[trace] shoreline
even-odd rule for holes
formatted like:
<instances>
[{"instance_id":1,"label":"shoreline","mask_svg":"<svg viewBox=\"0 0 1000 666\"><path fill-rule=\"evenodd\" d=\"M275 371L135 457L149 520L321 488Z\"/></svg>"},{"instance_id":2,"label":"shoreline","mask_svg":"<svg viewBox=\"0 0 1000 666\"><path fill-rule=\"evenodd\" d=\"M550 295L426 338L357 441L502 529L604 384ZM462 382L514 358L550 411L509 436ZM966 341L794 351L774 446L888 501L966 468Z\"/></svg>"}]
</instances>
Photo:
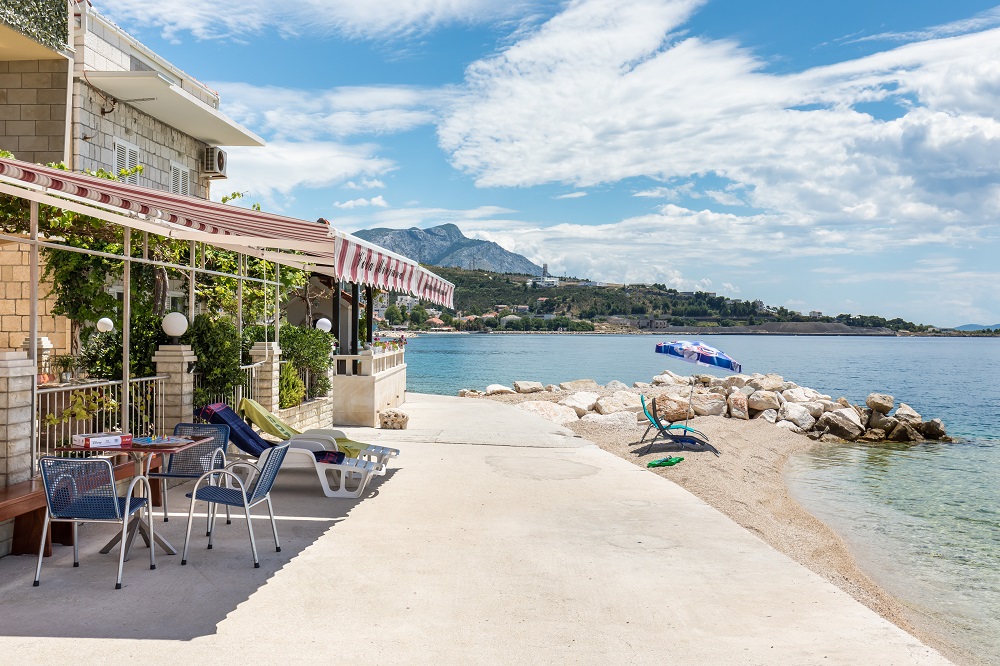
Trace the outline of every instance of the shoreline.
<instances>
[{"instance_id":1,"label":"shoreline","mask_svg":"<svg viewBox=\"0 0 1000 666\"><path fill-rule=\"evenodd\" d=\"M815 442L761 420L745 421L703 416L692 419L692 423L723 450L720 458L706 452L681 451L659 442L645 455L639 455L646 448L636 446L646 428L640 425L626 426L579 421L566 426L579 436L592 442L602 449L676 483L760 538L775 549L811 570L893 624L938 650L955 663L971 666L981 663L974 655L947 641L946 637L920 621L919 616L890 594L862 570L845 542L832 528L810 513L792 497L785 476L786 463L792 455L818 447L839 446L831 443ZM535 400L557 401L567 394L539 393L488 396L492 400L512 404ZM681 455L685 460L673 467L647 468L645 463L667 455ZM653 388L643 392L657 394L659 389Z\"/></svg>"}]
</instances>

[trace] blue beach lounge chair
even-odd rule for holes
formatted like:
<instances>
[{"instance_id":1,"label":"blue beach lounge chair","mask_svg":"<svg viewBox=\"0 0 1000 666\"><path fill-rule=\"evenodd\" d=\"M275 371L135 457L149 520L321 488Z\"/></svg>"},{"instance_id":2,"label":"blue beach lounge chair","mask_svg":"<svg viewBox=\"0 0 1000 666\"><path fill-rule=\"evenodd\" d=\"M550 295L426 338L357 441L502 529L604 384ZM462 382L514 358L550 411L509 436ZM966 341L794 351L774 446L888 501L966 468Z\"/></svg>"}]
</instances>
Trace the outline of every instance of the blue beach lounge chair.
<instances>
[{"instance_id":1,"label":"blue beach lounge chair","mask_svg":"<svg viewBox=\"0 0 1000 666\"><path fill-rule=\"evenodd\" d=\"M347 458L344 452L327 449L316 441L289 442L288 456L283 468L310 468L317 473L323 492L327 497L356 498L360 496L373 476L385 475L385 465L374 461L355 458ZM195 416L209 422L230 426L230 440L237 448L254 457L258 458L275 446L263 438L234 411L224 403L216 403L195 411ZM329 472L334 475L334 484L330 483Z\"/></svg>"},{"instance_id":2,"label":"blue beach lounge chair","mask_svg":"<svg viewBox=\"0 0 1000 666\"><path fill-rule=\"evenodd\" d=\"M651 429L655 427L657 431L642 454L647 454L657 439L662 439L669 443L677 444L681 450L687 449L692 451L709 450L717 456L721 455L719 450L708 442L707 436L695 429L679 424L664 425L660 420L657 414L655 398L651 398L651 409L647 409L644 397L642 397L643 410L651 425L646 431L647 435ZM645 440L645 433L640 443Z\"/></svg>"}]
</instances>

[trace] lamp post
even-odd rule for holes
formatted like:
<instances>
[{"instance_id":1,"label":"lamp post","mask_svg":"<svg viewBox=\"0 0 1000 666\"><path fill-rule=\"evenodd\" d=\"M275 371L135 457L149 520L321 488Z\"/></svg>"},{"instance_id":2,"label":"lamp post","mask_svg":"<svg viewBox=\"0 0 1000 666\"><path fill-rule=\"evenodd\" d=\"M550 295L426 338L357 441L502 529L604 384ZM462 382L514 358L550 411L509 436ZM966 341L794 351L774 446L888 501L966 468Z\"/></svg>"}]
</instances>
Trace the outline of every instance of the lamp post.
<instances>
[{"instance_id":1,"label":"lamp post","mask_svg":"<svg viewBox=\"0 0 1000 666\"><path fill-rule=\"evenodd\" d=\"M316 321L315 326L316 329L329 333L332 329L332 322L328 319L324 317Z\"/></svg>"},{"instance_id":2,"label":"lamp post","mask_svg":"<svg viewBox=\"0 0 1000 666\"><path fill-rule=\"evenodd\" d=\"M102 333L106 333L114 330L114 322L109 318L105 317L100 319L96 323L96 327L98 331Z\"/></svg>"}]
</instances>

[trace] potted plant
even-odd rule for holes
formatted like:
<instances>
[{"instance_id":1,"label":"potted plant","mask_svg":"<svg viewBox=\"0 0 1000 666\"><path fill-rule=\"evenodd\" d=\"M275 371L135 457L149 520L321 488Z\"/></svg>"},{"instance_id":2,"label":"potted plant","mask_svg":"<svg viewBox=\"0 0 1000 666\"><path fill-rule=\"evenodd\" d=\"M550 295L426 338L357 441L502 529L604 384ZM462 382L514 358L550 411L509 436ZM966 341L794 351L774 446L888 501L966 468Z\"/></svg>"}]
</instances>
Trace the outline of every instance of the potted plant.
<instances>
[{"instance_id":1,"label":"potted plant","mask_svg":"<svg viewBox=\"0 0 1000 666\"><path fill-rule=\"evenodd\" d=\"M77 365L77 360L75 357L68 355L58 356L53 359L52 364L59 373L60 382L67 383L72 379L73 371Z\"/></svg>"}]
</instances>

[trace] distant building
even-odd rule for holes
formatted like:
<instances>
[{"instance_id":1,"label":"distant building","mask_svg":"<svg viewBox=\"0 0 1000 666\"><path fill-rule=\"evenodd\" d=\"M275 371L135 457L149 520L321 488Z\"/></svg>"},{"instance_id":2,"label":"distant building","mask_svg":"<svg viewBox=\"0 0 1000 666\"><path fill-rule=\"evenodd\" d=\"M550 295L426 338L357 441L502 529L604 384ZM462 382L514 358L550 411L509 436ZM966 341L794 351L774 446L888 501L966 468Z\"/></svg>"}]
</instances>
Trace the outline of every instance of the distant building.
<instances>
[{"instance_id":1,"label":"distant building","mask_svg":"<svg viewBox=\"0 0 1000 666\"><path fill-rule=\"evenodd\" d=\"M398 308L404 309L409 313L419 302L419 298L412 296L402 295L396 297L396 304Z\"/></svg>"},{"instance_id":2,"label":"distant building","mask_svg":"<svg viewBox=\"0 0 1000 666\"><path fill-rule=\"evenodd\" d=\"M560 283L559 279L555 277L543 277L537 279L533 281L529 281L529 286L533 285L540 288L559 287Z\"/></svg>"},{"instance_id":3,"label":"distant building","mask_svg":"<svg viewBox=\"0 0 1000 666\"><path fill-rule=\"evenodd\" d=\"M518 305L513 308L514 312L519 313L526 313L530 310L528 305Z\"/></svg>"},{"instance_id":4,"label":"distant building","mask_svg":"<svg viewBox=\"0 0 1000 666\"><path fill-rule=\"evenodd\" d=\"M819 318L823 316L821 311L810 311L809 313L809 317L814 318Z\"/></svg>"},{"instance_id":5,"label":"distant building","mask_svg":"<svg viewBox=\"0 0 1000 666\"><path fill-rule=\"evenodd\" d=\"M426 320L425 324L432 327L440 327L445 325L444 321L439 318L435 317L431 317Z\"/></svg>"},{"instance_id":6,"label":"distant building","mask_svg":"<svg viewBox=\"0 0 1000 666\"><path fill-rule=\"evenodd\" d=\"M501 311L510 309L510 306L509 306L505 304L497 304L493 307L497 312L501 312Z\"/></svg>"},{"instance_id":7,"label":"distant building","mask_svg":"<svg viewBox=\"0 0 1000 666\"><path fill-rule=\"evenodd\" d=\"M578 283L578 286L585 287L607 287L607 282L591 281L583 281Z\"/></svg>"},{"instance_id":8,"label":"distant building","mask_svg":"<svg viewBox=\"0 0 1000 666\"><path fill-rule=\"evenodd\" d=\"M510 322L515 321L520 321L521 317L514 315L508 315L500 319L501 324L505 325Z\"/></svg>"}]
</instances>

